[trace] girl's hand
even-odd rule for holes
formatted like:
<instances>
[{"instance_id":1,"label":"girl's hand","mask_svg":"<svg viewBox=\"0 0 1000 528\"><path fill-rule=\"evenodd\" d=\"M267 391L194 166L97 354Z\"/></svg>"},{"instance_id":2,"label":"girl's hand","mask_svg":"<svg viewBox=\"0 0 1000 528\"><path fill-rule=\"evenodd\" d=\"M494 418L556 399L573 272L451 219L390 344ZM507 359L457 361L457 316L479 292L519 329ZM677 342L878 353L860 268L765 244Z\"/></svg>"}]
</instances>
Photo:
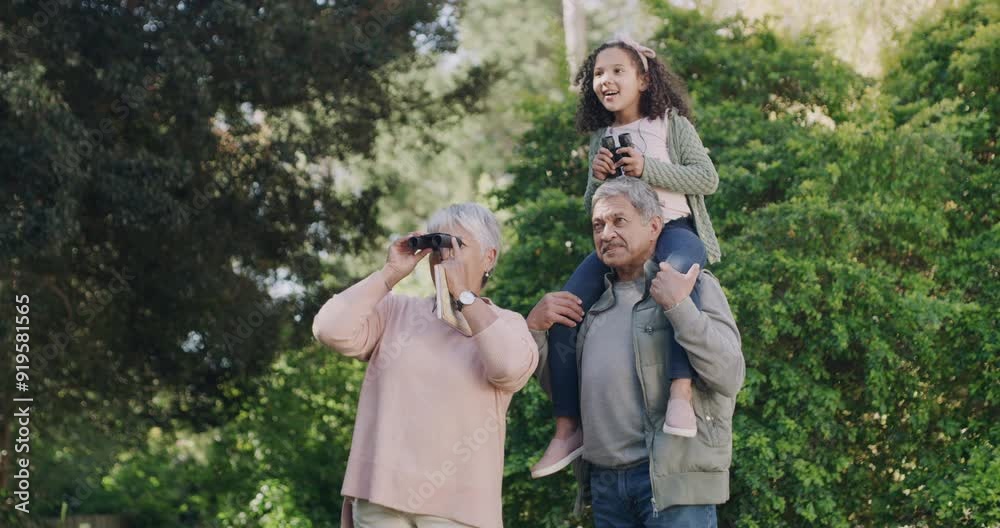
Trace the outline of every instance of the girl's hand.
<instances>
[{"instance_id":1,"label":"girl's hand","mask_svg":"<svg viewBox=\"0 0 1000 528\"><path fill-rule=\"evenodd\" d=\"M611 150L601 147L594 158L592 164L592 168L593 176L597 179L603 181L615 172Z\"/></svg>"},{"instance_id":2,"label":"girl's hand","mask_svg":"<svg viewBox=\"0 0 1000 528\"><path fill-rule=\"evenodd\" d=\"M410 249L408 241L411 237L424 235L424 232L412 232L407 235L396 240L389 247L385 265L383 267L383 272L387 285L390 289L396 284L410 274L419 262L432 251L429 249L425 249L414 252Z\"/></svg>"},{"instance_id":3,"label":"girl's hand","mask_svg":"<svg viewBox=\"0 0 1000 528\"><path fill-rule=\"evenodd\" d=\"M638 178L642 175L644 167L644 158L641 151L634 147L622 147L616 150L618 154L625 156L615 164L615 170L619 167L625 167L624 171L625 175Z\"/></svg>"}]
</instances>

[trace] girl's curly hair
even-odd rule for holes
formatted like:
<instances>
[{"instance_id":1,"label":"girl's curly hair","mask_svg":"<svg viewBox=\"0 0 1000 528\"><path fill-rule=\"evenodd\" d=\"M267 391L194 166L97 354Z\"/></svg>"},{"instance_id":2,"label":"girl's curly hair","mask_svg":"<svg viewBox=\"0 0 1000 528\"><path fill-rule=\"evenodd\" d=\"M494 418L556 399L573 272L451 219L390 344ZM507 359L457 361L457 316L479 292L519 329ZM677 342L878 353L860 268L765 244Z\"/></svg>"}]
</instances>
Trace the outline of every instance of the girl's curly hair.
<instances>
[{"instance_id":1,"label":"girl's curly hair","mask_svg":"<svg viewBox=\"0 0 1000 528\"><path fill-rule=\"evenodd\" d=\"M646 90L641 93L639 109L641 115L648 118L663 116L668 109L673 108L679 114L694 122L690 100L684 81L657 57L647 59L649 70L649 82ZM609 48L618 48L624 50L630 57L639 72L643 72L642 63L637 52L629 46L621 42L610 42L601 45L590 54L576 76L576 82L580 87L580 98L576 116L576 126L579 131L586 133L609 126L614 122L614 114L606 109L598 98L593 89L594 66L599 53Z\"/></svg>"}]
</instances>

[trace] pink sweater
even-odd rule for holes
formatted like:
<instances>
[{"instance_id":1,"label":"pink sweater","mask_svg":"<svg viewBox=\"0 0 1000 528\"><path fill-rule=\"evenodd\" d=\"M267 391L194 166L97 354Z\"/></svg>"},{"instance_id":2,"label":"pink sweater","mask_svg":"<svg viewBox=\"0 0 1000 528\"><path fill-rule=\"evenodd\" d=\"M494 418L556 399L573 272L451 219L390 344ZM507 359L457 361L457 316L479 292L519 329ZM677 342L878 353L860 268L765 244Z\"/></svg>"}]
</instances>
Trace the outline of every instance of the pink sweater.
<instances>
[{"instance_id":1,"label":"pink sweater","mask_svg":"<svg viewBox=\"0 0 1000 528\"><path fill-rule=\"evenodd\" d=\"M482 528L502 528L501 490L504 460L505 418L513 393L525 386L539 362L537 348L521 315L489 305L498 315L496 322L469 338L438 320L433 312L433 299L390 294L379 271L327 301L313 320L313 333L321 342L345 355L369 362L361 390L351 450L341 494L366 500L401 511L447 518Z\"/></svg>"}]
</instances>

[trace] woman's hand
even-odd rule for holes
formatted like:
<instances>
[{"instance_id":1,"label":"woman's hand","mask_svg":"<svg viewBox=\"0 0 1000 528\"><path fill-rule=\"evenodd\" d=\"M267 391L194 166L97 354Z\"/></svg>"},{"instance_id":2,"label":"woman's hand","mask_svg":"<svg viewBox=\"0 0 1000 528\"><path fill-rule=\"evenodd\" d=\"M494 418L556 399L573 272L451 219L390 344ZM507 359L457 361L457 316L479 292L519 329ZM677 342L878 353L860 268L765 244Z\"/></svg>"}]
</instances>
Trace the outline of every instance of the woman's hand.
<instances>
[{"instance_id":1,"label":"woman's hand","mask_svg":"<svg viewBox=\"0 0 1000 528\"><path fill-rule=\"evenodd\" d=\"M472 290L467 283L463 254L462 244L458 243L458 239L453 237L452 241L453 245L449 252L450 256L436 265L442 267L445 273L448 290L453 298L457 299L462 292Z\"/></svg>"},{"instance_id":2,"label":"woman's hand","mask_svg":"<svg viewBox=\"0 0 1000 528\"><path fill-rule=\"evenodd\" d=\"M644 158L641 151L634 147L622 147L617 149L617 153L623 156L614 166L617 171L617 167L624 167L624 175L638 178L642 175L644 167Z\"/></svg>"},{"instance_id":3,"label":"woman's hand","mask_svg":"<svg viewBox=\"0 0 1000 528\"><path fill-rule=\"evenodd\" d=\"M611 151L603 147L601 147L594 158L592 164L592 172L594 177L599 180L603 181L614 173L615 170Z\"/></svg>"},{"instance_id":4,"label":"woman's hand","mask_svg":"<svg viewBox=\"0 0 1000 528\"><path fill-rule=\"evenodd\" d=\"M408 241L411 237L418 236L422 236L424 232L412 232L407 235L398 239L390 244L385 264L383 267L383 272L387 285L390 289L411 273L419 262L432 251L428 249L419 250L415 253L410 249Z\"/></svg>"}]
</instances>

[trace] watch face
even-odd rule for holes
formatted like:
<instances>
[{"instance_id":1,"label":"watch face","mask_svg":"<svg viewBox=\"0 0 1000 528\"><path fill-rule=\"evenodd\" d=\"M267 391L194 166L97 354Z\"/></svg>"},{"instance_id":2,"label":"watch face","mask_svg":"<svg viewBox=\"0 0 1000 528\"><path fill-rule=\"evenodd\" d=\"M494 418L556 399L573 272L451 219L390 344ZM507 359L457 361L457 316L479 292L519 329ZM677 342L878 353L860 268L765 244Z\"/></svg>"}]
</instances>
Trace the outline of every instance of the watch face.
<instances>
[{"instance_id":1,"label":"watch face","mask_svg":"<svg viewBox=\"0 0 1000 528\"><path fill-rule=\"evenodd\" d=\"M470 305L475 302L476 297L471 291L465 291L460 294L459 299L462 303L466 305Z\"/></svg>"}]
</instances>

